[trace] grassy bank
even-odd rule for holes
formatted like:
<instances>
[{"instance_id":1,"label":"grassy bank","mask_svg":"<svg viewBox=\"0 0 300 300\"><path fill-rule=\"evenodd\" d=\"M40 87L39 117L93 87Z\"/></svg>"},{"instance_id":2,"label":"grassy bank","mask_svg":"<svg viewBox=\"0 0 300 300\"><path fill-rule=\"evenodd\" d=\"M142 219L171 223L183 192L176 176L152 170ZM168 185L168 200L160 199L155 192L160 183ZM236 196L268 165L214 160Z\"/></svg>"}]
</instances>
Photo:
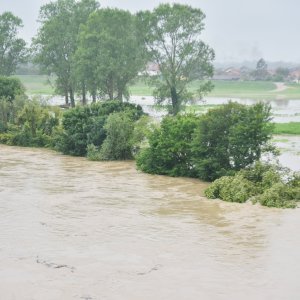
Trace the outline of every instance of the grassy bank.
<instances>
[{"instance_id":1,"label":"grassy bank","mask_svg":"<svg viewBox=\"0 0 300 300\"><path fill-rule=\"evenodd\" d=\"M225 81L220 80L216 81L213 81L214 87L213 91L207 95L210 97L240 98L259 99L300 99L300 84L293 84L287 85L288 88L282 91L276 91L276 86L273 82L259 81ZM54 92L54 88L48 82L47 76L43 75L19 75L18 77L26 87L28 95L29 94L35 95L40 94L52 95ZM130 86L130 93L133 95L144 96L148 96L152 95L153 88L148 86L143 80L138 80ZM199 82L195 81L189 84L189 90L196 94L196 92L199 86Z\"/></svg>"},{"instance_id":2,"label":"grassy bank","mask_svg":"<svg viewBox=\"0 0 300 300\"><path fill-rule=\"evenodd\" d=\"M300 135L300 122L291 122L289 123L276 123L275 125L274 134L285 134Z\"/></svg>"}]
</instances>

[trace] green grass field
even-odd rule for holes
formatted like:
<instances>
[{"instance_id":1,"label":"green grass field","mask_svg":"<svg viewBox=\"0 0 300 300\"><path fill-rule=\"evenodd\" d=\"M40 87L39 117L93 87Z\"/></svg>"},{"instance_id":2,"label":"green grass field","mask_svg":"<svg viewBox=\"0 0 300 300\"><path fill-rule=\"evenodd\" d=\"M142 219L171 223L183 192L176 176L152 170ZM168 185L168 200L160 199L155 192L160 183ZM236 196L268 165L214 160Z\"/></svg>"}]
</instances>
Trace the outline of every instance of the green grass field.
<instances>
[{"instance_id":1,"label":"green grass field","mask_svg":"<svg viewBox=\"0 0 300 300\"><path fill-rule=\"evenodd\" d=\"M287 134L300 135L300 122L291 122L289 123L276 123L275 125L274 132L272 133L277 134Z\"/></svg>"},{"instance_id":2,"label":"green grass field","mask_svg":"<svg viewBox=\"0 0 300 300\"><path fill-rule=\"evenodd\" d=\"M17 75L19 76L14 76L18 78L19 78L25 87L26 89L27 94L32 95L50 95L54 94L54 89L52 85L50 83L47 76L45 75Z\"/></svg>"},{"instance_id":3,"label":"green grass field","mask_svg":"<svg viewBox=\"0 0 300 300\"><path fill-rule=\"evenodd\" d=\"M213 91L206 96L211 97L241 98L258 99L260 100L265 99L300 99L300 84L294 84L286 85L289 87L283 91L276 91L276 86L273 82L257 81L223 81L213 81L214 87ZM47 83L47 76L41 75L19 75L18 77L22 82L26 88L28 94L33 95L41 94L50 95L54 94L54 87ZM152 95L153 88L148 86L145 82L138 80L130 87L130 91L131 95L146 96ZM196 81L189 84L189 90L196 94L199 84L200 83Z\"/></svg>"}]
</instances>

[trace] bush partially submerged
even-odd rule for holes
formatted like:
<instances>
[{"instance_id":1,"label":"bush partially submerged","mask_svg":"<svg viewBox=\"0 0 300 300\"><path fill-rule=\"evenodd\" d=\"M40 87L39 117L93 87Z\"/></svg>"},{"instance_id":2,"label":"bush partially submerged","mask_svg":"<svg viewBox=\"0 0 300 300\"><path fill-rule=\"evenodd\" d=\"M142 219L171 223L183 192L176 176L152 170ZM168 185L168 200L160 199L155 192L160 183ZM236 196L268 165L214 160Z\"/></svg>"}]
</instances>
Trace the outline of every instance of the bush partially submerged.
<instances>
[{"instance_id":1,"label":"bush partially submerged","mask_svg":"<svg viewBox=\"0 0 300 300\"><path fill-rule=\"evenodd\" d=\"M249 198L255 194L256 188L254 183L239 175L240 176L224 176L218 179L207 189L205 193L208 198L219 198L225 201L232 202L237 202L241 203L246 202Z\"/></svg>"},{"instance_id":2,"label":"bush partially submerged","mask_svg":"<svg viewBox=\"0 0 300 300\"><path fill-rule=\"evenodd\" d=\"M258 202L262 205L270 207L289 208L294 208L300 200L300 178L299 174L292 174L289 170L278 167L279 166L260 162L256 162L253 166L244 169L240 171L234 176L225 176L215 180L205 192L205 194L208 198L213 199L219 198L225 201L243 203L250 199L254 203Z\"/></svg>"}]
</instances>

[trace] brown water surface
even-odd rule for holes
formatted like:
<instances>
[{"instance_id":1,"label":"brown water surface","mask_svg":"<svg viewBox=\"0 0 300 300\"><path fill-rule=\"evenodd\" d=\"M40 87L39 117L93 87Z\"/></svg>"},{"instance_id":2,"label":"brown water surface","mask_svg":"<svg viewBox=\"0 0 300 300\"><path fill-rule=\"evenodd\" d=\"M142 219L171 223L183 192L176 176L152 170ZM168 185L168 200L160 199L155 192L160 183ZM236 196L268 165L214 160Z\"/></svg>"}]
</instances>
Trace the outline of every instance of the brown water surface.
<instances>
[{"instance_id":1,"label":"brown water surface","mask_svg":"<svg viewBox=\"0 0 300 300\"><path fill-rule=\"evenodd\" d=\"M147 175L137 172L133 162L109 162L101 163L89 162L82 158L69 157L45 150L0 146L0 299L44 300L69 299L153 300L236 299L300 299L300 210L281 210L264 208L247 204L241 205L209 200L201 196L206 185L196 180Z\"/></svg>"}]
</instances>

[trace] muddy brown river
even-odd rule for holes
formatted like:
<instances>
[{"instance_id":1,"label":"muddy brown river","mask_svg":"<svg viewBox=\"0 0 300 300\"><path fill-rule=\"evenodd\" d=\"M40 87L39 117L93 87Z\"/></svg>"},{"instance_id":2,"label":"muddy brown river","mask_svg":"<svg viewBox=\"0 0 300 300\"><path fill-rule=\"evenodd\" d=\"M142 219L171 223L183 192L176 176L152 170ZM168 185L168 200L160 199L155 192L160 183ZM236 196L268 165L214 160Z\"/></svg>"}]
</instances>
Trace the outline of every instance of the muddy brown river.
<instances>
[{"instance_id":1,"label":"muddy brown river","mask_svg":"<svg viewBox=\"0 0 300 300\"><path fill-rule=\"evenodd\" d=\"M284 210L265 208L248 204L234 204L205 199L202 195L206 185L197 180L148 175L137 172L133 162L90 162L82 158L67 157L47 150L0 146L0 300L54 300L58 299L141 300L258 299L298 300L300 296L300 209Z\"/></svg>"}]
</instances>

